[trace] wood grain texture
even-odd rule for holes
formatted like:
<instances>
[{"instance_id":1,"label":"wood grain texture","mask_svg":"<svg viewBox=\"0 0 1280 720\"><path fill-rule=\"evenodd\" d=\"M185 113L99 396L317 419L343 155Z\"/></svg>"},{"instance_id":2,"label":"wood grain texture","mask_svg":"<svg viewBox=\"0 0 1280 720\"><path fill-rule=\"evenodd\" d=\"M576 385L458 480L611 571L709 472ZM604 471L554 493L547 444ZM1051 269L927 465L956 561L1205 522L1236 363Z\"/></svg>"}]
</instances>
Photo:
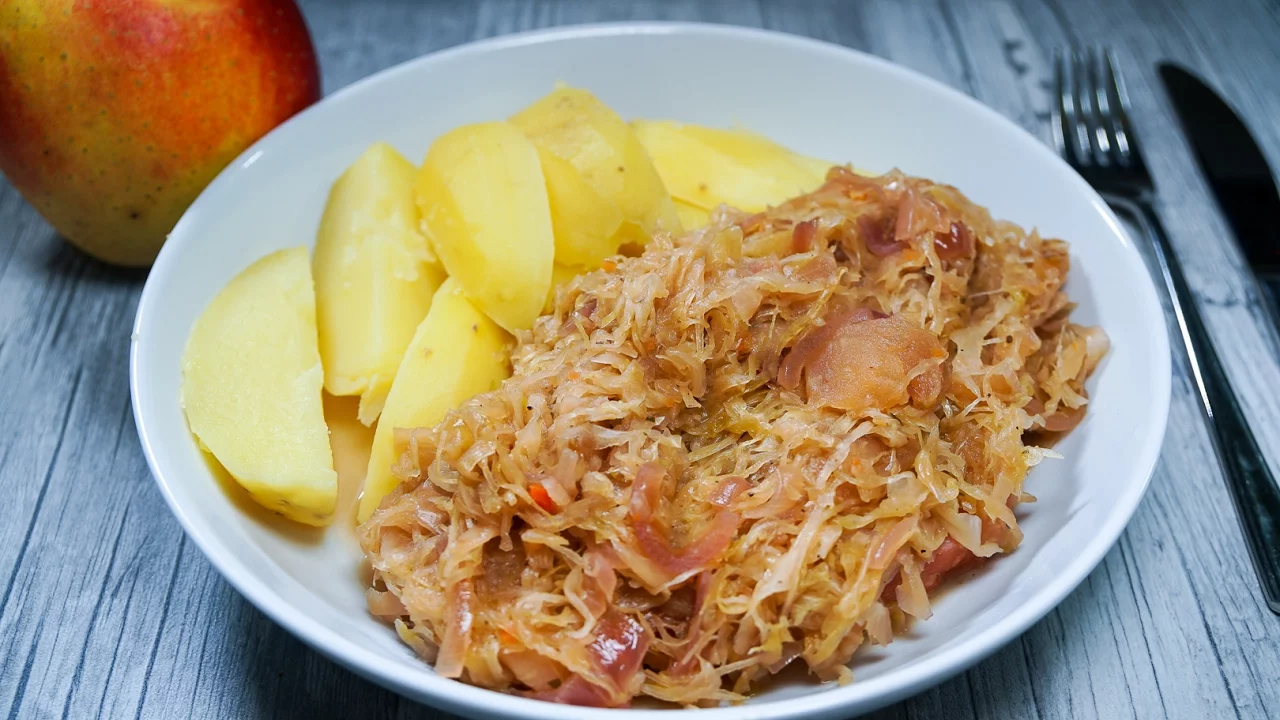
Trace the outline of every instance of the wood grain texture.
<instances>
[{"instance_id":1,"label":"wood grain texture","mask_svg":"<svg viewBox=\"0 0 1280 720\"><path fill-rule=\"evenodd\" d=\"M365 682L306 648L241 599L188 543L151 481L133 427L128 398L127 357L130 327L144 275L107 268L70 249L0 180L0 546L0 716L41 718L297 717L448 718ZM1158 182L1163 215L1224 359L1271 458L1280 458L1280 394L1260 390L1280 387L1276 334L1262 323L1257 299L1160 91L1152 63L1170 57L1201 72L1239 108L1275 167L1280 167L1280 5L1266 0L967 0L955 2L720 0L418 2L414 0L311 0L302 3L320 53L328 92L417 55L487 36L555 24L636 19L695 20L768 27L844 44L889 58L975 96L1041 138L1047 138L1049 51L1059 44L1100 42L1116 48L1133 97L1139 136ZM983 663L941 685L873 715L878 718L1280 718L1280 622L1263 604L1185 372L1178 356L1168 437L1150 492L1118 545L1084 584L1047 618Z\"/></svg>"}]
</instances>

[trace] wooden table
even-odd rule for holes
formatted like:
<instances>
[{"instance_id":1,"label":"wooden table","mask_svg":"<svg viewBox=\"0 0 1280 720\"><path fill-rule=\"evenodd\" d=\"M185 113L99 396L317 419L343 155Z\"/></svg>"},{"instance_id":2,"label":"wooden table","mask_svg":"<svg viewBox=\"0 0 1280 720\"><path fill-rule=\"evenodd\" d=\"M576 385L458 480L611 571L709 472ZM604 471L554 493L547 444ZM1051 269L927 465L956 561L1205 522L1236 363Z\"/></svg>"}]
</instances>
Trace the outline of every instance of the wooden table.
<instances>
[{"instance_id":1,"label":"wooden table","mask_svg":"<svg viewBox=\"0 0 1280 720\"><path fill-rule=\"evenodd\" d=\"M447 718L364 681L308 649L244 601L186 540L148 474L131 417L126 366L131 324L145 273L114 271L71 249L0 179L0 651L0 713L13 717L301 718L342 717ZM698 20L760 26L811 36L875 53L966 91L1047 140L1051 47L1072 43L1104 42L1116 48L1133 97L1136 123L1159 187L1162 211L1222 354L1272 460L1280 462L1280 368L1274 339L1242 274L1243 263L1195 167L1155 78L1153 62L1172 57L1199 71L1226 94L1252 126L1275 168L1280 160L1280 3L1257 0L980 0L912 3L772 0L697 2L686 0L418 2L414 0L305 1L329 92L414 56L484 37L562 23L639 19ZM884 718L1280 717L1280 619L1266 611L1179 355L1167 441L1150 491L1123 537L1097 570L1055 612L988 660L948 682L875 715Z\"/></svg>"}]
</instances>

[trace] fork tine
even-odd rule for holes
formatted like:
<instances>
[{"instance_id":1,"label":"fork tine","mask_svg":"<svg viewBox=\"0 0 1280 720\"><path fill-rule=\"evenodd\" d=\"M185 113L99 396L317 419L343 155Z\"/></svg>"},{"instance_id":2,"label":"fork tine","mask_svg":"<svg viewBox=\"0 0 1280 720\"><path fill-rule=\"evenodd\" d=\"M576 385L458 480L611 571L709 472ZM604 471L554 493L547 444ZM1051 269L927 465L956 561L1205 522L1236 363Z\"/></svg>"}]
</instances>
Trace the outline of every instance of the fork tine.
<instances>
[{"instance_id":1,"label":"fork tine","mask_svg":"<svg viewBox=\"0 0 1280 720\"><path fill-rule=\"evenodd\" d=\"M1107 83L1102 80L1103 74L1101 56L1103 52L1102 47L1094 46L1089 49L1086 55L1090 92L1093 110L1091 133L1096 150L1105 165L1114 164L1113 143L1108 131L1108 126L1111 119L1111 104L1108 96Z\"/></svg>"},{"instance_id":2,"label":"fork tine","mask_svg":"<svg viewBox=\"0 0 1280 720\"><path fill-rule=\"evenodd\" d=\"M1055 47L1052 58L1054 71L1054 98L1051 109L1051 133L1055 148L1061 157L1070 160L1068 153L1068 131L1066 127L1064 115L1064 99L1067 93L1065 78L1066 73L1062 50Z\"/></svg>"},{"instance_id":3,"label":"fork tine","mask_svg":"<svg viewBox=\"0 0 1280 720\"><path fill-rule=\"evenodd\" d=\"M1071 163L1079 167L1086 167L1092 165L1092 155L1086 131L1079 115L1077 80L1072 62L1065 52L1055 52L1057 103L1060 109L1061 123L1061 139L1063 146L1063 156Z\"/></svg>"},{"instance_id":4,"label":"fork tine","mask_svg":"<svg viewBox=\"0 0 1280 720\"><path fill-rule=\"evenodd\" d=\"M1100 52L1102 63L1102 75L1099 85L1099 97L1107 97L1110 111L1104 115L1119 164L1127 166L1132 162L1136 149L1132 141L1128 117L1129 101L1122 77L1117 73L1114 52L1108 48L1102 48Z\"/></svg>"},{"instance_id":5,"label":"fork tine","mask_svg":"<svg viewBox=\"0 0 1280 720\"><path fill-rule=\"evenodd\" d=\"M1106 167L1109 159L1097 141L1099 124L1095 107L1095 84L1087 58L1087 50L1083 51L1077 48L1071 51L1071 62L1073 81L1073 93L1079 119L1076 132L1078 145L1084 153L1091 156L1095 164Z\"/></svg>"}]
</instances>

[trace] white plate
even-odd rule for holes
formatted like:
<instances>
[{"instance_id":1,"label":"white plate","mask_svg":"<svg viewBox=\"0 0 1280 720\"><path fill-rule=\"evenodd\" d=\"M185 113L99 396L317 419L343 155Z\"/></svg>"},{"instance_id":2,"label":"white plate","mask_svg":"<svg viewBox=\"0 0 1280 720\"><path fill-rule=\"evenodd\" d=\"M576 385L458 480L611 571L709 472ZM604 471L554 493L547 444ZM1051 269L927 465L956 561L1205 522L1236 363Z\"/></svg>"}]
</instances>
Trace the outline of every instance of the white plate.
<instances>
[{"instance_id":1,"label":"white plate","mask_svg":"<svg viewBox=\"0 0 1280 720\"><path fill-rule=\"evenodd\" d=\"M621 24L576 27L497 38L416 59L345 88L269 134L223 172L187 211L162 250L142 294L133 337L131 379L135 417L143 448L160 489L185 530L219 571L251 602L312 647L375 682L422 701L465 714L526 718L670 717L671 710L593 710L548 704L483 690L438 677L366 611L356 569L360 556L349 531L335 527L317 541L301 533L285 533L239 511L217 484L190 435L178 404L179 360L189 329L207 302L236 273L270 250L312 242L329 185L372 141L388 141L410 158L420 160L434 137L459 124L506 117L562 81L590 89L625 117L666 118L724 126L739 123L804 152L878 171L896 167L956 185L995 214L1071 241L1073 266L1069 288L1080 322L1102 324L1114 343L1091 386L1094 401L1085 423L1057 448L1066 457L1033 470L1026 488L1041 499L1023 512L1024 545L938 600L934 617L888 647L858 654L853 685L794 682L769 689L744 707L682 711L703 718L811 718L864 712L925 688L971 665L1015 637L1051 610L1091 571L1117 539L1144 493L1162 442L1170 393L1170 364L1164 317L1141 257L1102 200L1045 146L1000 115L959 93L893 64L845 48L771 32L691 24Z\"/></svg>"}]
</instances>

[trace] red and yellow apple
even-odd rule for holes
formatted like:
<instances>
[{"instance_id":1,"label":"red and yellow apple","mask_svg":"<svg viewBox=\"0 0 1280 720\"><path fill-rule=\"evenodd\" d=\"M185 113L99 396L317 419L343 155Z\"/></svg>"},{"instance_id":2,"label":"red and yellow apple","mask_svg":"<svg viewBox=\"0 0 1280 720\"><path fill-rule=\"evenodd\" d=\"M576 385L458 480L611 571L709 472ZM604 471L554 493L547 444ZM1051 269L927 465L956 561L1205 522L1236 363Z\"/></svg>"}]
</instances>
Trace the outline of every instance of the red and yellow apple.
<instances>
[{"instance_id":1,"label":"red and yellow apple","mask_svg":"<svg viewBox=\"0 0 1280 720\"><path fill-rule=\"evenodd\" d=\"M317 62L308 29L293 0L7 0L0 2L0 169L21 194L70 242L104 261L133 266L149 264L181 214L218 172L257 138L319 98L321 89Z\"/></svg>"}]
</instances>

